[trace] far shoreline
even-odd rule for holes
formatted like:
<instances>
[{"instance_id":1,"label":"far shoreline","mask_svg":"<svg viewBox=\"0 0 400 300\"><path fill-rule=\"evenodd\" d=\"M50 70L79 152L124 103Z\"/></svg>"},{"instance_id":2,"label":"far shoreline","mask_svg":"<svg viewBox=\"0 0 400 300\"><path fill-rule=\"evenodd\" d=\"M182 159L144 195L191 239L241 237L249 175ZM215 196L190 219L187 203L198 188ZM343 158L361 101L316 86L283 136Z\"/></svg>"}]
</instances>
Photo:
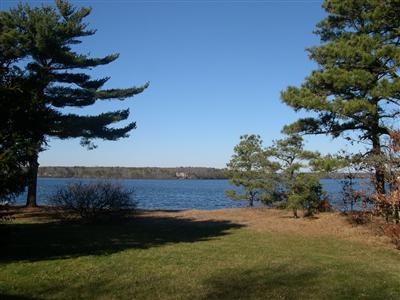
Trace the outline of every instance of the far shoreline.
<instances>
[{"instance_id":1,"label":"far shoreline","mask_svg":"<svg viewBox=\"0 0 400 300\"><path fill-rule=\"evenodd\" d=\"M89 179L90 180L138 180L162 180L169 181L167 180L173 181L177 180L181 181L185 181L206 180L228 180L228 178L136 178L109 177L70 177L50 176L38 176L38 179L75 179L79 180L80 179L85 180Z\"/></svg>"},{"instance_id":2,"label":"far shoreline","mask_svg":"<svg viewBox=\"0 0 400 300\"><path fill-rule=\"evenodd\" d=\"M65 179L69 178L78 179L97 179L102 180L113 179L156 180L228 180L225 169L221 168L203 167L122 167L118 166L112 167L106 167L66 166L44 166L39 167L38 176L40 178L54 178ZM341 180L345 179L348 174L338 172L323 177L320 179L336 179ZM358 179L370 178L371 174L367 173L353 173L352 175Z\"/></svg>"}]
</instances>

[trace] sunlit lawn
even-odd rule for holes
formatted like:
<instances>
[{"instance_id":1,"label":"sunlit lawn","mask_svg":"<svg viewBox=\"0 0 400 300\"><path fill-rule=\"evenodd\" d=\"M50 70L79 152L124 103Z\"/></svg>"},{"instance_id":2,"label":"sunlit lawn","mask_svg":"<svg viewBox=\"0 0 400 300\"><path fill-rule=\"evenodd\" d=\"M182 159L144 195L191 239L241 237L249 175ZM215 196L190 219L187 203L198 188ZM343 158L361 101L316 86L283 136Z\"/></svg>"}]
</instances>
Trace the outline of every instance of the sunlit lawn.
<instances>
[{"instance_id":1,"label":"sunlit lawn","mask_svg":"<svg viewBox=\"0 0 400 300\"><path fill-rule=\"evenodd\" d=\"M17 220L1 225L1 239L7 243L1 245L0 298L31 299L43 298L74 299L82 298L93 299L281 299L400 299L400 251L392 249L325 237L303 237L293 234L283 234L256 231L245 226L225 221L198 221L190 219L178 219L166 216L145 216L121 223L94 225L40 221L33 219L28 223Z\"/></svg>"}]
</instances>

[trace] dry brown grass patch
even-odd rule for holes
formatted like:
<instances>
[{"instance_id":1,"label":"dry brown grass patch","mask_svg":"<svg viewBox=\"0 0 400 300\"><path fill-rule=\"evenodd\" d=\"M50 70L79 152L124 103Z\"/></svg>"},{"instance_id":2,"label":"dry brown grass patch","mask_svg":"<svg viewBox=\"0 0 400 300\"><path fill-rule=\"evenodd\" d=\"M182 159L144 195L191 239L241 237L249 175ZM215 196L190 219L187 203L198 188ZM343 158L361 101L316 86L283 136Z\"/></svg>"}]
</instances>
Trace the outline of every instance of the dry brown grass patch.
<instances>
[{"instance_id":1,"label":"dry brown grass patch","mask_svg":"<svg viewBox=\"0 0 400 300\"><path fill-rule=\"evenodd\" d=\"M143 210L136 213L137 217L164 217L180 219L190 219L196 221L227 221L238 224L244 225L249 230L253 230L261 232L296 235L307 237L323 237L330 236L340 239L365 243L372 245L379 245L393 248L393 241L399 245L400 228L385 227L385 224L373 220L365 224L356 224L351 222L349 217L337 212L320 213L314 218L301 218L295 219L289 211L264 208L234 208L232 209L210 210L165 211L149 211ZM0 212L4 215L26 222L48 221L58 219L60 214L59 210L49 207L28 208L22 207L11 207L6 211Z\"/></svg>"},{"instance_id":2,"label":"dry brown grass patch","mask_svg":"<svg viewBox=\"0 0 400 300\"><path fill-rule=\"evenodd\" d=\"M289 211L264 208L241 208L237 209L207 210L209 211L196 210L192 210L176 212L156 211L148 211L142 213L151 215L164 216L166 215L178 218L187 218L204 221L209 220L228 221L244 225L249 229L261 232L267 232L283 234L294 234L306 237L314 237L331 236L340 239L365 243L373 245L383 245L391 247L390 240L388 237L379 234L371 224L357 225L350 223L348 217L343 215L338 212L320 213L314 218L301 218L295 219Z\"/></svg>"}]
</instances>

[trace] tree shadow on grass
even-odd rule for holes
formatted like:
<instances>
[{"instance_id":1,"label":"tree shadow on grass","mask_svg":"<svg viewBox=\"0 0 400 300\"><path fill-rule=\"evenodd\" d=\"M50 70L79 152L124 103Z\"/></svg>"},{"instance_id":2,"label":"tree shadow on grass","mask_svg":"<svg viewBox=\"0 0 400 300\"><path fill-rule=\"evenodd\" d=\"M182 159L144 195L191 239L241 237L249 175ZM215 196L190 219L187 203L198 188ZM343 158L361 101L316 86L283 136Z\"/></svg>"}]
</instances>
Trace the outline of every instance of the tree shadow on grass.
<instances>
[{"instance_id":1,"label":"tree shadow on grass","mask_svg":"<svg viewBox=\"0 0 400 300\"><path fill-rule=\"evenodd\" d=\"M254 269L238 269L229 270L209 279L206 284L209 288L209 292L205 295L204 299L297 299L298 293L295 291L302 286L309 284L318 277L318 272L314 270L310 270L294 271L290 273L285 272L286 266L280 266L278 267L270 267Z\"/></svg>"},{"instance_id":2,"label":"tree shadow on grass","mask_svg":"<svg viewBox=\"0 0 400 300\"><path fill-rule=\"evenodd\" d=\"M0 261L5 262L25 260L34 261L75 257L89 255L105 255L133 248L144 249L171 243L192 242L203 241L229 234L229 230L244 226L226 221L198 221L191 219L168 217L138 216L117 222L94 224L84 224L78 221L60 222L51 222L28 224L0 224L0 237L3 243L0 249Z\"/></svg>"},{"instance_id":3,"label":"tree shadow on grass","mask_svg":"<svg viewBox=\"0 0 400 300\"><path fill-rule=\"evenodd\" d=\"M371 274L365 274L365 280L358 281L348 280L345 274L340 275L340 270L336 276L330 277L321 268L309 266L300 268L293 265L279 265L253 269L232 269L221 272L207 280L204 284L208 287L208 291L202 299L206 300L219 299L308 299L357 299L361 298L374 299L399 299L400 293L396 280L380 272L379 273L371 271ZM367 278L375 278L373 286Z\"/></svg>"},{"instance_id":4,"label":"tree shadow on grass","mask_svg":"<svg viewBox=\"0 0 400 300\"><path fill-rule=\"evenodd\" d=\"M4 294L0 292L0 299L15 300L35 300L36 298L27 297L23 296L16 295Z\"/></svg>"},{"instance_id":5,"label":"tree shadow on grass","mask_svg":"<svg viewBox=\"0 0 400 300\"><path fill-rule=\"evenodd\" d=\"M4 294L0 292L0 299L15 300L38 300L39 298L30 297L18 295L6 294Z\"/></svg>"}]
</instances>

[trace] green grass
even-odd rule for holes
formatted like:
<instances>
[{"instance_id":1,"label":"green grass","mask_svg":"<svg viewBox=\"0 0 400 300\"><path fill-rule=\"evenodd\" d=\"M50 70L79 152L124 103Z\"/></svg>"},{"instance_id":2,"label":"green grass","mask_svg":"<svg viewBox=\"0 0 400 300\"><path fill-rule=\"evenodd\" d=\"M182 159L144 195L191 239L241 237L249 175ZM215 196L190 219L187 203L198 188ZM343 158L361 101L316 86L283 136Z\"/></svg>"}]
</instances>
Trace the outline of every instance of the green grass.
<instances>
[{"instance_id":1,"label":"green grass","mask_svg":"<svg viewBox=\"0 0 400 300\"><path fill-rule=\"evenodd\" d=\"M57 298L62 299L283 299L400 299L400 251L393 250L330 238L306 238L295 235L258 232L240 225L221 221L199 221L149 216L118 224L83 225L78 223L46 222L22 223L18 221L0 225L1 240L7 242L1 246L0 285L0 298L23 299Z\"/></svg>"}]
</instances>

